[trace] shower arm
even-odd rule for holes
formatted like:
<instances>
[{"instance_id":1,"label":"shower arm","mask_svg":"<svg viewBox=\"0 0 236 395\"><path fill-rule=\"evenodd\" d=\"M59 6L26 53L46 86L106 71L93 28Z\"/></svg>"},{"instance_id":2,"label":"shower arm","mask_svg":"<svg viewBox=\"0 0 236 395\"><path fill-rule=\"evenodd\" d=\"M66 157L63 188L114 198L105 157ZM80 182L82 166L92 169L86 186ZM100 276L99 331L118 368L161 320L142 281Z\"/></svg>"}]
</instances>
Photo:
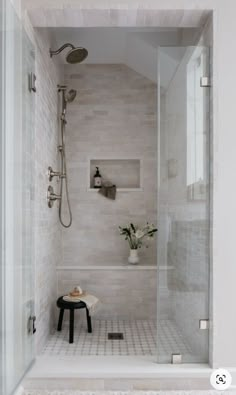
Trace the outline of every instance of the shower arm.
<instances>
[{"instance_id":1,"label":"shower arm","mask_svg":"<svg viewBox=\"0 0 236 395\"><path fill-rule=\"evenodd\" d=\"M67 44L62 45L59 49L54 51L50 49L49 51L50 55L50 57L55 56L53 55L57 55L65 49L65 48L70 47L71 49L75 49L75 47L71 44L69 43L65 43Z\"/></svg>"}]
</instances>

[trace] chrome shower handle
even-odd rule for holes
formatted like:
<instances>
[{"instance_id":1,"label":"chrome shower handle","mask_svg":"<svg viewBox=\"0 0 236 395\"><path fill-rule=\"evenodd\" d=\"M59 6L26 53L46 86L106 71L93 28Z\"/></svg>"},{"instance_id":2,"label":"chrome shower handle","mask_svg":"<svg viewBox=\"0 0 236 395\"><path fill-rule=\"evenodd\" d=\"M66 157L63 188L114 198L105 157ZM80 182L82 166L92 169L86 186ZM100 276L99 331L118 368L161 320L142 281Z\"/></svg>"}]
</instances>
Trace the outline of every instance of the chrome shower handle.
<instances>
[{"instance_id":1,"label":"chrome shower handle","mask_svg":"<svg viewBox=\"0 0 236 395\"><path fill-rule=\"evenodd\" d=\"M55 201L57 200L61 200L61 195L58 195L54 193L54 190L52 186L49 186L48 189L47 193L47 197L48 207L51 208L52 208Z\"/></svg>"},{"instance_id":2,"label":"chrome shower handle","mask_svg":"<svg viewBox=\"0 0 236 395\"><path fill-rule=\"evenodd\" d=\"M50 165L48 168L48 174L49 180L50 182L54 179L52 178L56 176L60 178L65 178L65 174L60 173L62 172L57 171L53 171L52 167Z\"/></svg>"}]
</instances>

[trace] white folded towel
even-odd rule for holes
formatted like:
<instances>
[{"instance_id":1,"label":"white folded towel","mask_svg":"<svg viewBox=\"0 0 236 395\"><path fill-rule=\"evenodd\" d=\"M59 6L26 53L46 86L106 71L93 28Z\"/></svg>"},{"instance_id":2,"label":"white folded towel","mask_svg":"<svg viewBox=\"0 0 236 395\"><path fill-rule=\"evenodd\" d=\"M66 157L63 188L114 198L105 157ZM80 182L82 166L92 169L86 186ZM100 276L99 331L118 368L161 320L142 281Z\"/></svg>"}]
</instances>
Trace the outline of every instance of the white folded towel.
<instances>
[{"instance_id":1,"label":"white folded towel","mask_svg":"<svg viewBox=\"0 0 236 395\"><path fill-rule=\"evenodd\" d=\"M93 295L89 294L84 294L84 295L76 297L75 296L65 295L63 298L63 300L70 302L75 302L77 303L81 301L85 303L89 311L90 315L93 315L95 312L97 308L99 301L99 299Z\"/></svg>"}]
</instances>

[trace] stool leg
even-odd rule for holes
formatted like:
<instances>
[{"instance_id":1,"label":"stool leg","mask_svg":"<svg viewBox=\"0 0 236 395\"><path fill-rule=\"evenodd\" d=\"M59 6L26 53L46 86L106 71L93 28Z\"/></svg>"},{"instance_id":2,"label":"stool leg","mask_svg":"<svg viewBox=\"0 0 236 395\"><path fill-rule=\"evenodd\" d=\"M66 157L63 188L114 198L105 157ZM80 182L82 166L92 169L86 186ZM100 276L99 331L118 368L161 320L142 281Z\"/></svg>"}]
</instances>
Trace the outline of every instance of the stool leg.
<instances>
[{"instance_id":1,"label":"stool leg","mask_svg":"<svg viewBox=\"0 0 236 395\"><path fill-rule=\"evenodd\" d=\"M63 318L64 314L64 309L60 309L58 324L57 331L61 331L62 327Z\"/></svg>"},{"instance_id":2,"label":"stool leg","mask_svg":"<svg viewBox=\"0 0 236 395\"><path fill-rule=\"evenodd\" d=\"M73 343L74 331L74 309L70 309L70 316L69 331L69 343Z\"/></svg>"},{"instance_id":3,"label":"stool leg","mask_svg":"<svg viewBox=\"0 0 236 395\"><path fill-rule=\"evenodd\" d=\"M89 315L89 311L86 307L87 324L88 333L92 333L92 326L90 314Z\"/></svg>"}]
</instances>

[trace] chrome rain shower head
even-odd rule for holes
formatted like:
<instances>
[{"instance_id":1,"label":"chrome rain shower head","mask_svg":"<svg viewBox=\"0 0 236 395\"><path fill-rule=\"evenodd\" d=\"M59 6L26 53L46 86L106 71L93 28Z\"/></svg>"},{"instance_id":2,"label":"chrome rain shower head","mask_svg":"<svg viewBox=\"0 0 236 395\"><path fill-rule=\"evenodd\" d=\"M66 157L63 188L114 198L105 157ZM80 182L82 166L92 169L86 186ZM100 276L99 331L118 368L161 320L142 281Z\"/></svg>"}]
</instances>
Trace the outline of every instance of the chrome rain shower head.
<instances>
[{"instance_id":1,"label":"chrome rain shower head","mask_svg":"<svg viewBox=\"0 0 236 395\"><path fill-rule=\"evenodd\" d=\"M51 57L55 55L57 55L61 52L66 48L71 48L68 53L67 52L66 59L67 63L73 64L80 63L88 56L88 50L82 47L75 47L71 44L69 43L65 43L67 44L62 45L59 49L54 51L50 49L49 52Z\"/></svg>"},{"instance_id":2,"label":"chrome rain shower head","mask_svg":"<svg viewBox=\"0 0 236 395\"><path fill-rule=\"evenodd\" d=\"M81 47L77 47L76 49L75 47L69 51L66 57L67 64L68 63L73 64L80 63L88 56L88 52L85 48Z\"/></svg>"}]
</instances>

